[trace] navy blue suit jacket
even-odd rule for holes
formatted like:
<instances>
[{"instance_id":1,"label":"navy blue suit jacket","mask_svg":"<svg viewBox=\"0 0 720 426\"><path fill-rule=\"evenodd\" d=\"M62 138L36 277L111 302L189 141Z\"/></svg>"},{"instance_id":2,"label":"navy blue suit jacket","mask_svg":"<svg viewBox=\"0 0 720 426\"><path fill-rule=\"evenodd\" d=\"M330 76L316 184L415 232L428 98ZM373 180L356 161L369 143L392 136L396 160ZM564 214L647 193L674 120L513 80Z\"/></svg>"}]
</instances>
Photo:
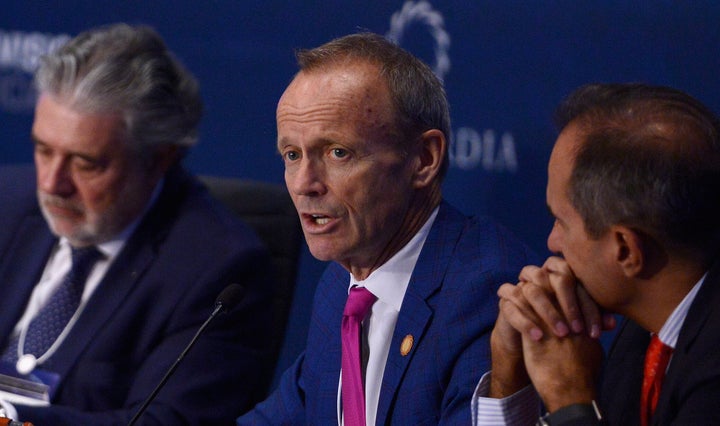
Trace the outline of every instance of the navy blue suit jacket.
<instances>
[{"instance_id":1,"label":"navy blue suit jacket","mask_svg":"<svg viewBox=\"0 0 720 426\"><path fill-rule=\"evenodd\" d=\"M661 391L655 413L651 421L652 425L669 425L673 424L694 425L720 424L720 260L710 270L703 285L690 308L680 333ZM639 406L645 353L650 339L650 333L633 322L626 320L609 352L601 392L601 408L609 425L624 425L639 424Z\"/></svg>"},{"instance_id":2,"label":"navy blue suit jacket","mask_svg":"<svg viewBox=\"0 0 720 426\"><path fill-rule=\"evenodd\" d=\"M393 336L382 382L376 424L408 425L471 424L470 399L481 374L489 368L489 337L497 315L497 287L504 282L515 282L522 266L537 261L528 249L495 223L486 218L468 218L444 202L422 249L403 301ZM349 273L337 264L331 264L322 277L316 291L306 350L286 373L272 395L248 414L238 419L237 424L302 424L325 425L337 424L337 403L341 358L340 324L349 282ZM406 335L412 335L415 342L409 354L402 356L400 349L401 343Z\"/></svg>"},{"instance_id":3,"label":"navy blue suit jacket","mask_svg":"<svg viewBox=\"0 0 720 426\"><path fill-rule=\"evenodd\" d=\"M168 425L229 423L255 403L253 390L270 367L264 364L269 350L269 292L271 287L262 273L268 270L268 255L253 232L211 198L195 179L177 167L167 174L161 194L107 272L69 335L51 359L52 369L61 375L60 386L49 407L17 406L21 419L37 425L125 425L212 311L216 297L227 284L235 281L245 286L247 293L238 308L216 319L201 337L138 423ZM0 345L5 344L24 310L34 286L38 281L56 239L49 230L37 206L33 167L10 167L0 169L0 278L3 306L0 310Z\"/></svg>"}]
</instances>

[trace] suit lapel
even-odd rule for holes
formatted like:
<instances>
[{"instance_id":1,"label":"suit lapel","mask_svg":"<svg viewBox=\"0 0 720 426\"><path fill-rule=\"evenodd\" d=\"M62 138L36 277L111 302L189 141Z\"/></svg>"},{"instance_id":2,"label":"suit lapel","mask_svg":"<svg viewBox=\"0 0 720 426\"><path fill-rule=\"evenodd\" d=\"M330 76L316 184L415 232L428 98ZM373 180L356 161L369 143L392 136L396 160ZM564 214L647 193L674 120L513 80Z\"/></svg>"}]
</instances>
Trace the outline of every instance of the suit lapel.
<instances>
[{"instance_id":1,"label":"suit lapel","mask_svg":"<svg viewBox=\"0 0 720 426\"><path fill-rule=\"evenodd\" d=\"M19 319L22 315L32 292L41 277L51 250L57 240L51 233L42 217L38 214L24 218L19 227L15 239L3 257L0 274L6 281L2 283L4 308L0 310L0 344L4 345Z\"/></svg>"},{"instance_id":2,"label":"suit lapel","mask_svg":"<svg viewBox=\"0 0 720 426\"><path fill-rule=\"evenodd\" d=\"M669 419L673 418L674 413L664 411L671 409L670 400L674 390L684 378L687 373L688 369L697 368L697 365L689 365L686 361L688 355L696 343L701 332L706 326L710 314L720 305L720 265L720 261L716 261L709 271L705 280L694 300L683 323L668 371L663 383L654 418Z\"/></svg>"},{"instance_id":3,"label":"suit lapel","mask_svg":"<svg viewBox=\"0 0 720 426\"><path fill-rule=\"evenodd\" d=\"M600 398L602 409L606 411L606 416L609 424L639 424L639 406L645 354L650 338L650 334L635 323L625 319L610 350L604 369Z\"/></svg>"},{"instance_id":4,"label":"suit lapel","mask_svg":"<svg viewBox=\"0 0 720 426\"><path fill-rule=\"evenodd\" d=\"M190 182L188 176L178 167L167 176L161 194L128 240L126 244L108 270L86 305L78 320L66 338L74 344L68 345L61 345L53 356L53 369L63 377L92 342L94 337L113 317L118 309L129 300L129 295L158 256L159 246L165 238L175 220L179 206Z\"/></svg>"},{"instance_id":5,"label":"suit lapel","mask_svg":"<svg viewBox=\"0 0 720 426\"><path fill-rule=\"evenodd\" d=\"M639 420L639 403L645 353L649 341L650 333L630 321L620 332L610 353L604 376L602 404L607 411L609 424L636 424ZM716 262L709 272L704 284L696 296L681 329L668 371L663 383L654 418L670 421L675 415L671 402L672 396L689 369L698 367L688 364L687 357L714 308L720 305L720 291L717 285L720 280L720 262Z\"/></svg>"},{"instance_id":6,"label":"suit lapel","mask_svg":"<svg viewBox=\"0 0 720 426\"><path fill-rule=\"evenodd\" d=\"M463 228L464 219L461 214L445 203L441 203L439 212L424 244L405 294L396 326L394 331L384 372L379 401L376 424L385 424L397 398L397 393L408 366L419 346L424 344L423 337L432 318L433 311L427 300L441 287L446 270ZM409 353L403 355L400 349L404 339L408 335L412 336L414 343Z\"/></svg>"},{"instance_id":7,"label":"suit lapel","mask_svg":"<svg viewBox=\"0 0 720 426\"><path fill-rule=\"evenodd\" d=\"M108 271L87 303L78 320L67 337L67 341L73 342L73 344L61 345L53 356L53 368L61 377L65 377L69 369L74 365L98 332L111 320L115 313L127 300L131 291L139 281L145 271L152 263L156 255L154 250L150 246L139 247L137 252L126 245Z\"/></svg>"}]
</instances>

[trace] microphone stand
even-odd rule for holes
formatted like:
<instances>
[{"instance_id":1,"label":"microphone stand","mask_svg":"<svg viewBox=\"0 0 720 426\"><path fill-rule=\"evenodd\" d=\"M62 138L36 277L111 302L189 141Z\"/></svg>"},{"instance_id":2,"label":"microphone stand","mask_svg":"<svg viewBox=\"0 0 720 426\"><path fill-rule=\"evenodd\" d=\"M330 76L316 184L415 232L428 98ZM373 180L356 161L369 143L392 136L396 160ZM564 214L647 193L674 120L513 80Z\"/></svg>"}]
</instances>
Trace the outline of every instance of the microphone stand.
<instances>
[{"instance_id":1,"label":"microphone stand","mask_svg":"<svg viewBox=\"0 0 720 426\"><path fill-rule=\"evenodd\" d=\"M192 347L198 338L204 330L215 317L219 313L223 310L223 303L218 302L211 314L198 330L188 345L179 356L146 400L127 425L130 426L134 425L147 408L148 406L178 366L181 361Z\"/></svg>"}]
</instances>

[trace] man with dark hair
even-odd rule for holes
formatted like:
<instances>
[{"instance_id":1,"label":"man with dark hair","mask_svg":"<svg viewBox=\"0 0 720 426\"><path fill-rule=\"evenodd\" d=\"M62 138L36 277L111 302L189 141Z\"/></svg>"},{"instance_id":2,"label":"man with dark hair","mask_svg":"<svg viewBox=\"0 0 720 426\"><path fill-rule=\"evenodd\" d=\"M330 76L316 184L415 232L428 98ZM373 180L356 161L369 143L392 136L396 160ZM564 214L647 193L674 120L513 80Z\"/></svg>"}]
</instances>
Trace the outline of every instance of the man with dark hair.
<instances>
[{"instance_id":1,"label":"man with dark hair","mask_svg":"<svg viewBox=\"0 0 720 426\"><path fill-rule=\"evenodd\" d=\"M556 220L548 239L548 247L563 257L550 257L542 267L524 267L518 285L504 284L500 290L500 314L492 335L492 372L482 380L477 393L502 400L481 398L474 402L475 422L484 424L493 405L505 411L511 423L523 424L518 406L531 407L535 392L527 385L531 383L550 414L541 420L552 425L596 424L603 421L612 425L651 424L717 424L720 420L720 359L716 353L720 338L720 267L717 262L720 239L720 128L716 116L694 98L671 88L635 84L588 85L571 94L557 112L561 132L552 152L548 169L547 203ZM604 325L595 302L603 309L626 316L601 372L602 352L596 337ZM531 409L527 423L536 421Z\"/></svg>"},{"instance_id":2,"label":"man with dark hair","mask_svg":"<svg viewBox=\"0 0 720 426\"><path fill-rule=\"evenodd\" d=\"M238 424L345 424L470 424L469 402L474 384L488 363L488 337L497 312L496 291L499 284L516 275L516 268L531 257L527 249L489 218L467 218L441 198L441 183L448 166L449 111L444 89L432 71L418 59L376 34L353 34L297 55L301 68L280 99L277 109L278 149L284 161L286 184L299 214L310 252L318 259L331 262L317 286L306 350L283 376L276 392L247 415L238 419Z\"/></svg>"},{"instance_id":3,"label":"man with dark hair","mask_svg":"<svg viewBox=\"0 0 720 426\"><path fill-rule=\"evenodd\" d=\"M253 232L211 198L205 189L180 166L184 152L196 141L202 106L196 81L172 56L161 39L152 29L118 24L82 33L58 50L43 58L36 75L38 98L32 130L35 167L11 167L0 170L3 225L0 230L0 274L4 306L0 313L0 335L3 371L20 373L23 378L41 378L49 387L47 400L34 400L9 394L0 395L9 410L16 409L18 418L40 425L126 425L212 310L215 298L228 283L242 283L247 293L239 308L216 320L198 342L140 420L140 424L210 424L230 421L253 405L254 388L262 378L269 349L269 284L263 273L267 271L268 255Z\"/></svg>"}]
</instances>

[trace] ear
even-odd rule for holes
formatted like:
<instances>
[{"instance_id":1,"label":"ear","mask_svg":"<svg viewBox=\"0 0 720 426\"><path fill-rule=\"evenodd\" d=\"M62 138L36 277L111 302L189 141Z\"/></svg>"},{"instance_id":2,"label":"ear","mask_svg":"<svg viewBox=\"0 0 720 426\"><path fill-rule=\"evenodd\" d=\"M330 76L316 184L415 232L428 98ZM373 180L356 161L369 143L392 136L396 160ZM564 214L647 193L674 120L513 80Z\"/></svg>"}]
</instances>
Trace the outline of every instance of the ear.
<instances>
[{"instance_id":1,"label":"ear","mask_svg":"<svg viewBox=\"0 0 720 426\"><path fill-rule=\"evenodd\" d=\"M646 266L646 258L647 254L643 242L642 236L634 230L625 226L617 225L611 227L610 232L613 240L614 254L614 259L619 267L626 277L635 277L640 275Z\"/></svg>"},{"instance_id":2,"label":"ear","mask_svg":"<svg viewBox=\"0 0 720 426\"><path fill-rule=\"evenodd\" d=\"M422 188L428 186L437 179L446 151L446 146L447 142L444 133L437 129L432 129L425 132L420 136L419 149L417 153L417 166L415 170L414 181L415 188Z\"/></svg>"}]
</instances>

